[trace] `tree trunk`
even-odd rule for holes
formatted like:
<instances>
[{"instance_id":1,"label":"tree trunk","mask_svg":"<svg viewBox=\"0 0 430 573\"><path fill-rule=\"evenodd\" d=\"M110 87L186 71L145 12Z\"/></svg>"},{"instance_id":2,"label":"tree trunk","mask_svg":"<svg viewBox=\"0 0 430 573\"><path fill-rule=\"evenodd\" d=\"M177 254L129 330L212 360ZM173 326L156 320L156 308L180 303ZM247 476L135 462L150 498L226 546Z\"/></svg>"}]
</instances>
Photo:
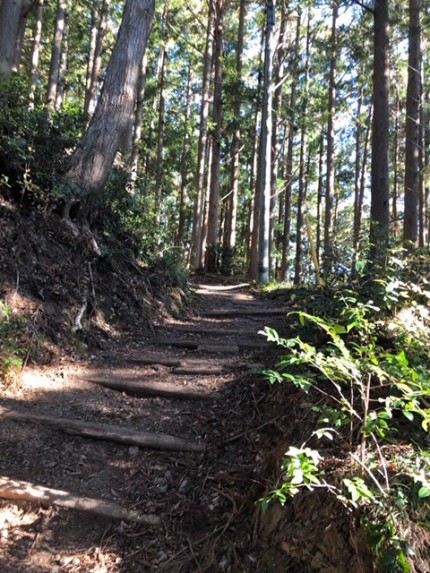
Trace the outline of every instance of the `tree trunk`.
<instances>
[{"instance_id":1,"label":"tree trunk","mask_svg":"<svg viewBox=\"0 0 430 573\"><path fill-rule=\"evenodd\" d=\"M158 85L159 97L158 106L157 150L155 168L155 186L154 191L155 213L154 222L155 228L159 228L161 219L162 207L163 183L163 162L164 140L165 108L165 81L167 73L168 58L167 49L167 29L169 25L169 16L168 7L166 3L163 16L162 43L161 67Z\"/></svg>"},{"instance_id":2,"label":"tree trunk","mask_svg":"<svg viewBox=\"0 0 430 573\"><path fill-rule=\"evenodd\" d=\"M54 37L51 50L51 55L47 93L47 107L54 110L55 106L60 72L62 46L64 33L66 12L67 8L67 0L58 0L57 9L55 19L55 24Z\"/></svg>"},{"instance_id":3,"label":"tree trunk","mask_svg":"<svg viewBox=\"0 0 430 573\"><path fill-rule=\"evenodd\" d=\"M24 0L2 0L0 7L0 72L8 74L13 70L15 50L22 8L24 4Z\"/></svg>"},{"instance_id":4,"label":"tree trunk","mask_svg":"<svg viewBox=\"0 0 430 573\"><path fill-rule=\"evenodd\" d=\"M224 247L231 250L235 248L236 244L237 203L238 202L240 145L241 141L240 120L240 116L242 92L242 72L243 62L242 62L244 38L244 31L246 11L246 5L245 0L240 0L238 33L236 53L236 79L237 85L234 97L233 110L233 120L235 124L234 129L231 156L231 165L230 188L227 206L226 217L226 226L224 238Z\"/></svg>"},{"instance_id":5,"label":"tree trunk","mask_svg":"<svg viewBox=\"0 0 430 573\"><path fill-rule=\"evenodd\" d=\"M287 31L288 19L287 7L283 4L281 15L280 27L277 45L274 55L274 80L272 112L272 144L271 180L270 217L270 232L269 255L270 261L273 261L274 242L279 243L279 234L275 227L275 211L278 203L279 209L283 211L284 195L278 192L278 177L280 158L284 145L285 136L282 137L281 127L283 123L281 119L283 84L285 80L285 72L284 68L286 52L285 48L287 36ZM275 276L278 276L278 264L276 258L275 263ZM278 215L277 220L279 220L280 215L278 210Z\"/></svg>"},{"instance_id":6,"label":"tree trunk","mask_svg":"<svg viewBox=\"0 0 430 573\"><path fill-rule=\"evenodd\" d=\"M399 233L398 208L397 203L398 205L399 191L398 193L399 185L399 132L400 128L399 124L400 114L400 91L399 87L400 79L397 75L394 88L395 92L394 117L394 129L393 148L392 159L393 163L392 194L392 209L391 213L392 223L392 231L393 237L397 237Z\"/></svg>"},{"instance_id":7,"label":"tree trunk","mask_svg":"<svg viewBox=\"0 0 430 573\"><path fill-rule=\"evenodd\" d=\"M330 64L328 106L327 141L327 166L325 204L324 235L324 244L323 269L324 275L329 276L331 273L333 265L334 254L333 250L334 246L334 227L333 204L335 193L335 168L334 164L335 146L334 120L336 101L336 79L337 57L337 20L339 7L338 0L334 0L333 4L330 49L331 57Z\"/></svg>"},{"instance_id":8,"label":"tree trunk","mask_svg":"<svg viewBox=\"0 0 430 573\"><path fill-rule=\"evenodd\" d=\"M84 113L91 116L94 111L96 103L97 88L100 74L102 61L103 41L106 30L110 4L109 0L103 0L100 12L99 22L95 36L94 50L92 56L92 64L89 76L89 80L85 96Z\"/></svg>"},{"instance_id":9,"label":"tree trunk","mask_svg":"<svg viewBox=\"0 0 430 573\"><path fill-rule=\"evenodd\" d=\"M39 62L42 43L41 44L43 16L43 10L44 0L38 0L36 6L36 13L33 37L31 60L30 82L29 93L29 111L34 109L35 98L39 67Z\"/></svg>"},{"instance_id":10,"label":"tree trunk","mask_svg":"<svg viewBox=\"0 0 430 573\"><path fill-rule=\"evenodd\" d=\"M21 59L24 43L25 33L27 22L27 18L34 5L32 0L24 0L21 5L20 17L19 18L14 51L12 71L15 72L19 72L20 69Z\"/></svg>"},{"instance_id":11,"label":"tree trunk","mask_svg":"<svg viewBox=\"0 0 430 573\"><path fill-rule=\"evenodd\" d=\"M285 161L285 185L284 189L285 197L283 228L283 239L281 265L281 280L287 279L287 270L290 241L291 219L291 197L293 177L293 163L294 139L297 128L295 124L296 118L297 83L301 24L301 11L299 7L297 16L296 33L294 45L292 75L292 80L289 107L290 111L289 124L289 129L287 153Z\"/></svg>"},{"instance_id":12,"label":"tree trunk","mask_svg":"<svg viewBox=\"0 0 430 573\"><path fill-rule=\"evenodd\" d=\"M270 201L271 192L272 130L273 126L272 119L273 89L273 63L275 31L276 7L275 0L266 0L266 30L263 91L262 106L261 145L260 149L259 168L260 173L259 180L259 251L258 282L263 285L268 282L270 278Z\"/></svg>"},{"instance_id":13,"label":"tree trunk","mask_svg":"<svg viewBox=\"0 0 430 573\"><path fill-rule=\"evenodd\" d=\"M295 273L294 271L294 284L298 285L301 281L302 253L302 236L304 219L303 212L305 206L306 190L306 182L305 182L307 170L305 164L307 129L306 117L309 87L309 78L311 39L311 14L309 9L308 11L306 41L305 72L302 107L301 122L300 159L297 205L296 234Z\"/></svg>"},{"instance_id":14,"label":"tree trunk","mask_svg":"<svg viewBox=\"0 0 430 573\"><path fill-rule=\"evenodd\" d=\"M177 234L175 243L179 246L183 244L185 236L185 232L187 216L188 204L189 199L187 190L188 182L190 146L190 140L189 125L191 110L192 87L191 78L191 65L188 66L186 105L184 116L184 134L182 143L181 158L181 172L179 206L179 217Z\"/></svg>"},{"instance_id":15,"label":"tree trunk","mask_svg":"<svg viewBox=\"0 0 430 573\"><path fill-rule=\"evenodd\" d=\"M321 241L321 234L322 218L321 214L322 208L323 190L324 186L323 181L324 173L323 175L324 161L324 136L321 132L319 148L318 173L317 200L317 216L316 239L316 254L318 265L320 265Z\"/></svg>"},{"instance_id":16,"label":"tree trunk","mask_svg":"<svg viewBox=\"0 0 430 573\"><path fill-rule=\"evenodd\" d=\"M261 143L261 137L258 136L261 119L261 100L263 80L262 75L262 68L265 38L265 32L262 28L259 56L259 67L258 80L255 109L255 117L253 137L252 138L253 144L250 179L251 201L249 215L248 258L249 263L248 272L250 280L254 281L258 281L258 273L259 253L258 249L259 233L259 171L259 162Z\"/></svg>"},{"instance_id":17,"label":"tree trunk","mask_svg":"<svg viewBox=\"0 0 430 573\"><path fill-rule=\"evenodd\" d=\"M418 218L420 170L419 160L420 156L420 112L421 90L421 51L420 12L421 0L409 0L409 46L408 69L408 79L406 109L406 135L405 158L405 181L404 232L403 237L405 247L411 251L418 245Z\"/></svg>"},{"instance_id":18,"label":"tree trunk","mask_svg":"<svg viewBox=\"0 0 430 573\"><path fill-rule=\"evenodd\" d=\"M389 136L389 39L388 0L375 0L374 11L374 63L373 92L373 119L372 142L371 177L370 244L371 242L370 261L376 267L385 267L389 236L389 175L388 158Z\"/></svg>"},{"instance_id":19,"label":"tree trunk","mask_svg":"<svg viewBox=\"0 0 430 573\"><path fill-rule=\"evenodd\" d=\"M196 193L194 213L192 246L193 252L193 266L195 270L199 269L202 265L203 254L202 243L204 218L205 194L205 175L207 151L208 120L210 97L211 73L213 61L214 28L215 20L214 2L210 0L209 8L206 43L204 59L202 90L202 95L200 111L200 124L198 146L198 152L196 182Z\"/></svg>"},{"instance_id":20,"label":"tree trunk","mask_svg":"<svg viewBox=\"0 0 430 573\"><path fill-rule=\"evenodd\" d=\"M223 30L224 0L215 0L215 40L214 63L214 86L213 119L214 128L212 134L212 149L211 180L209 202L207 240L207 248L205 260L205 265L207 272L212 273L217 271L216 252L218 245L218 214L219 204L220 182L221 142L222 118L222 68L223 46Z\"/></svg>"},{"instance_id":21,"label":"tree trunk","mask_svg":"<svg viewBox=\"0 0 430 573\"><path fill-rule=\"evenodd\" d=\"M139 73L136 102L134 114L134 121L131 151L129 160L130 192L134 196L138 174L139 156L139 147L142 136L144 99L145 94L148 60L147 53L145 50Z\"/></svg>"},{"instance_id":22,"label":"tree trunk","mask_svg":"<svg viewBox=\"0 0 430 573\"><path fill-rule=\"evenodd\" d=\"M66 171L63 175L63 180L72 193L76 193L78 199L86 196L100 194L109 176L115 157L124 137L128 132L130 119L133 115L139 71L150 31L154 9L153 0L128 0L125 5L123 17L109 64L101 96L98 102L92 119L79 145L73 153Z\"/></svg>"},{"instance_id":23,"label":"tree trunk","mask_svg":"<svg viewBox=\"0 0 430 573\"><path fill-rule=\"evenodd\" d=\"M55 109L60 109L63 102L67 95L68 83L66 80L68 74L69 48L69 34L70 30L69 17L67 12L66 12L64 29L60 61L59 76L56 93Z\"/></svg>"}]
</instances>

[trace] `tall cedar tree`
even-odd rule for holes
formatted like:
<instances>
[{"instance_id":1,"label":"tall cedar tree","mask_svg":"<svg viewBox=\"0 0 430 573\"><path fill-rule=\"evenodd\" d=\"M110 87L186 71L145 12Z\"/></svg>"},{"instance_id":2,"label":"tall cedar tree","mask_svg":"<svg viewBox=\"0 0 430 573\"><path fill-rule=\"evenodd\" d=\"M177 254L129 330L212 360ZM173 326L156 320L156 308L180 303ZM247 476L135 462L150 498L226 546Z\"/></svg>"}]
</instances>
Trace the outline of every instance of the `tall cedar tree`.
<instances>
[{"instance_id":1,"label":"tall cedar tree","mask_svg":"<svg viewBox=\"0 0 430 573\"><path fill-rule=\"evenodd\" d=\"M77 195L82 207L89 207L95 198L103 192L103 188L109 176L116 155L128 133L134 109L140 68L151 27L154 11L154 0L128 0L125 6L122 21L108 67L102 92L91 121L80 143L72 155L62 180L70 192ZM69 216L70 201L66 208L65 215ZM81 213L86 221L86 209L82 208Z\"/></svg>"}]
</instances>

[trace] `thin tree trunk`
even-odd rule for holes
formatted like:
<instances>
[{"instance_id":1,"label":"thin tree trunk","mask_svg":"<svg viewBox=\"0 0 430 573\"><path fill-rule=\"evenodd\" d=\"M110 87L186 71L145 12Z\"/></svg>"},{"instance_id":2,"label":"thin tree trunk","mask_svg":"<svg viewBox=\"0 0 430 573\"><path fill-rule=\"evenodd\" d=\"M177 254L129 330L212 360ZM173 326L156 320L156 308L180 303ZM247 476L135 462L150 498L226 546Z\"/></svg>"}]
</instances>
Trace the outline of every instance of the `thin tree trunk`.
<instances>
[{"instance_id":1,"label":"thin tree trunk","mask_svg":"<svg viewBox=\"0 0 430 573\"><path fill-rule=\"evenodd\" d=\"M400 101L399 84L400 78L397 78L395 85L395 101L394 124L393 156L393 173L392 196L392 229L393 237L397 237L399 233L398 208L397 206L399 194L398 192L399 174L399 135Z\"/></svg>"},{"instance_id":2,"label":"thin tree trunk","mask_svg":"<svg viewBox=\"0 0 430 573\"><path fill-rule=\"evenodd\" d=\"M420 111L421 89L421 53L420 14L421 0L409 0L409 46L408 69L408 79L406 109L406 135L405 158L405 185L404 232L403 237L405 247L411 251L418 245L418 218L419 196L419 182L420 132Z\"/></svg>"},{"instance_id":3,"label":"thin tree trunk","mask_svg":"<svg viewBox=\"0 0 430 573\"><path fill-rule=\"evenodd\" d=\"M84 114L88 116L89 104L89 93L91 86L92 74L94 66L95 51L96 47L98 26L99 14L98 6L93 6L91 12L91 21L89 34L89 38L88 59L86 71L86 84L84 106Z\"/></svg>"},{"instance_id":4,"label":"thin tree trunk","mask_svg":"<svg viewBox=\"0 0 430 573\"><path fill-rule=\"evenodd\" d=\"M60 109L61 106L67 94L67 84L66 80L68 68L69 50L69 35L70 29L68 13L66 12L61 54L60 62L59 75L59 79L57 87L55 106L56 109Z\"/></svg>"},{"instance_id":5,"label":"thin tree trunk","mask_svg":"<svg viewBox=\"0 0 430 573\"><path fill-rule=\"evenodd\" d=\"M55 107L60 71L62 46L64 33L66 12L67 8L67 0L58 0L57 9L55 19L55 24L54 37L51 50L51 56L46 100L48 108L54 109Z\"/></svg>"},{"instance_id":6,"label":"thin tree trunk","mask_svg":"<svg viewBox=\"0 0 430 573\"><path fill-rule=\"evenodd\" d=\"M236 53L236 78L237 86L234 98L233 111L233 120L235 124L233 138L231 156L231 167L230 188L227 206L226 223L226 229L224 241L224 247L231 250L235 248L236 242L237 206L238 201L240 154L241 135L240 128L240 118L242 91L242 70L243 64L242 60L244 39L244 31L246 11L246 5L245 0L240 0L238 33Z\"/></svg>"},{"instance_id":7,"label":"thin tree trunk","mask_svg":"<svg viewBox=\"0 0 430 573\"><path fill-rule=\"evenodd\" d=\"M353 246L354 250L352 264L352 275L355 276L355 269L361 233L362 216L364 196L366 181L366 173L370 134L370 128L372 120L372 113L373 107L372 103L369 107L367 123L364 135L364 139L360 145L362 147L363 151L359 167L359 176L358 185L355 190L354 207L353 240Z\"/></svg>"},{"instance_id":8,"label":"thin tree trunk","mask_svg":"<svg viewBox=\"0 0 430 573\"><path fill-rule=\"evenodd\" d=\"M147 52L146 50L142 61L139 73L139 77L137 91L137 98L134 115L134 123L131 150L129 161L130 187L130 193L134 196L138 174L139 156L139 148L142 136L144 100L145 94L148 60Z\"/></svg>"},{"instance_id":9,"label":"thin tree trunk","mask_svg":"<svg viewBox=\"0 0 430 573\"><path fill-rule=\"evenodd\" d=\"M163 181L163 163L164 141L165 109L165 83L167 72L168 61L167 46L167 29L169 22L169 14L167 4L166 5L163 17L163 44L161 60L161 72L159 78L158 88L159 92L158 111L157 146L157 150L155 170L155 187L154 191L155 213L155 217L154 221L157 229L160 225L162 209Z\"/></svg>"},{"instance_id":10,"label":"thin tree trunk","mask_svg":"<svg viewBox=\"0 0 430 573\"><path fill-rule=\"evenodd\" d=\"M34 27L31 60L30 82L29 93L29 110L33 110L34 108L39 66L40 54L42 45L41 40L42 35L43 13L44 0L38 0L36 6L35 24Z\"/></svg>"},{"instance_id":11,"label":"thin tree trunk","mask_svg":"<svg viewBox=\"0 0 430 573\"><path fill-rule=\"evenodd\" d=\"M257 89L253 141L254 142L252 155L250 180L251 202L249 216L249 249L248 258L249 264L248 273L250 280L257 281L258 277L259 251L258 247L259 237L259 201L258 197L259 181L259 162L261 143L261 137L258 136L261 119L261 100L263 80L262 73L262 68L265 36L265 32L263 28L261 36L259 56L259 69Z\"/></svg>"},{"instance_id":12,"label":"thin tree trunk","mask_svg":"<svg viewBox=\"0 0 430 573\"><path fill-rule=\"evenodd\" d=\"M324 151L324 137L321 133L320 140L319 152L318 171L318 176L317 199L317 217L316 240L316 254L318 265L320 265L321 241L321 228L322 224L321 215L321 211L324 185L323 183Z\"/></svg>"},{"instance_id":13,"label":"thin tree trunk","mask_svg":"<svg viewBox=\"0 0 430 573\"><path fill-rule=\"evenodd\" d=\"M295 40L294 45L291 88L289 106L290 115L289 116L289 131L287 152L285 162L285 183L284 190L285 198L283 226L283 237L281 267L281 280L287 279L287 272L288 258L290 247L291 213L291 197L293 177L293 163L294 139L297 128L295 124L296 118L297 83L300 39L301 17L301 11L299 7L297 16Z\"/></svg>"},{"instance_id":14,"label":"thin tree trunk","mask_svg":"<svg viewBox=\"0 0 430 573\"><path fill-rule=\"evenodd\" d=\"M184 241L189 196L187 192L189 165L190 144L189 125L191 110L192 84L191 83L191 66L189 64L187 78L187 87L186 106L184 116L184 132L181 155L181 174L179 208L179 218L177 235L176 240L176 245L182 245Z\"/></svg>"},{"instance_id":15,"label":"thin tree trunk","mask_svg":"<svg viewBox=\"0 0 430 573\"><path fill-rule=\"evenodd\" d=\"M202 90L202 97L200 111L200 122L196 182L196 193L193 226L192 251L193 266L195 270L199 269L202 265L204 249L202 247L203 228L204 218L203 216L205 203L205 184L204 186L207 153L208 123L210 96L211 74L213 59L214 29L215 21L215 13L214 2L210 0L209 7L206 43L204 59Z\"/></svg>"},{"instance_id":16,"label":"thin tree trunk","mask_svg":"<svg viewBox=\"0 0 430 573\"><path fill-rule=\"evenodd\" d=\"M34 5L32 0L24 0L21 4L21 8L16 37L13 61L12 72L20 72L21 58L24 44L25 32L27 24L27 18Z\"/></svg>"},{"instance_id":17,"label":"thin tree trunk","mask_svg":"<svg viewBox=\"0 0 430 573\"><path fill-rule=\"evenodd\" d=\"M94 111L96 103L97 90L102 62L103 42L106 30L110 6L110 0L103 0L101 5L99 21L97 29L92 60L92 65L88 85L85 96L84 113L91 116Z\"/></svg>"},{"instance_id":18,"label":"thin tree trunk","mask_svg":"<svg viewBox=\"0 0 430 573\"><path fill-rule=\"evenodd\" d=\"M306 144L307 136L306 111L308 98L309 82L309 69L311 41L311 17L310 10L308 10L307 28L306 37L306 51L305 68L304 89L302 105L301 124L300 159L297 205L296 234L296 247L295 260L294 285L300 284L301 280L302 254L302 243L303 221L304 223L303 212L306 192L305 175L306 171L305 166Z\"/></svg>"},{"instance_id":19,"label":"thin tree trunk","mask_svg":"<svg viewBox=\"0 0 430 573\"><path fill-rule=\"evenodd\" d=\"M381 267L385 266L389 237L389 171L388 160L389 138L389 35L388 0L375 0L374 9L374 64L373 87L373 118L372 141L371 178L370 242L371 246L370 255L371 264Z\"/></svg>"},{"instance_id":20,"label":"thin tree trunk","mask_svg":"<svg viewBox=\"0 0 430 573\"><path fill-rule=\"evenodd\" d=\"M207 247L205 261L205 267L208 273L215 273L217 269L217 258L216 253L218 245L218 239L217 235L220 186L221 139L222 119L222 79L223 33L224 0L215 0L215 40L214 63L214 88L213 111L213 120L214 128L212 134L212 149L211 180L209 202L207 240Z\"/></svg>"},{"instance_id":21,"label":"thin tree trunk","mask_svg":"<svg viewBox=\"0 0 430 573\"><path fill-rule=\"evenodd\" d=\"M266 284L270 278L270 218L272 159L273 154L272 145L272 131L273 127L272 116L273 94L273 63L276 15L276 5L275 0L267 0L266 7L266 30L263 97L262 102L262 112L261 143L259 163L259 185L259 257L258 280L259 284Z\"/></svg>"},{"instance_id":22,"label":"thin tree trunk","mask_svg":"<svg viewBox=\"0 0 430 573\"><path fill-rule=\"evenodd\" d=\"M329 82L328 105L327 142L327 167L325 201L324 238L323 271L325 276L329 276L332 270L334 257L334 227L333 204L335 193L335 167L334 162L335 146L334 120L336 105L336 81L337 55L337 20L339 7L338 0L334 0L333 4L330 49L331 54Z\"/></svg>"}]
</instances>

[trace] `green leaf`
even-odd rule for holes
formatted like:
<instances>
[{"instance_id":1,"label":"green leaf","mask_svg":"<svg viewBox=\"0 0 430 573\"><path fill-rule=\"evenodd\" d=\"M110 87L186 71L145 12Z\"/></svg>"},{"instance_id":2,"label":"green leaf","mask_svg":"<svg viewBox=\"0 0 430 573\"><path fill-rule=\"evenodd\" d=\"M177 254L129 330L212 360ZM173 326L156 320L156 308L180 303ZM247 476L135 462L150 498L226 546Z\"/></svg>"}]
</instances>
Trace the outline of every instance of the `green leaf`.
<instances>
[{"instance_id":1,"label":"green leaf","mask_svg":"<svg viewBox=\"0 0 430 573\"><path fill-rule=\"evenodd\" d=\"M419 489L418 494L418 496L420 499L425 498L430 496L430 486L423 486Z\"/></svg>"}]
</instances>

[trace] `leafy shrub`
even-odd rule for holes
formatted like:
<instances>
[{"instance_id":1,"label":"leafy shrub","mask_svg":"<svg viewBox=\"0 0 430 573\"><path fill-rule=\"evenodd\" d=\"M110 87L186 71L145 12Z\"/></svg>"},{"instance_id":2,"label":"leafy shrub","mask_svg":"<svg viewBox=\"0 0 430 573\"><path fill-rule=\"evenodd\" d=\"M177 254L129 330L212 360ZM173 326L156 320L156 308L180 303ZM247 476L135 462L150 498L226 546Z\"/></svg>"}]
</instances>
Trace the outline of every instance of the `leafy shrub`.
<instances>
[{"instance_id":1,"label":"leafy shrub","mask_svg":"<svg viewBox=\"0 0 430 573\"><path fill-rule=\"evenodd\" d=\"M385 571L410 571L412 554L408 542L408 514L416 504L430 497L430 458L423 447L430 425L430 373L429 333L430 319L427 307L418 305L415 299L427 300L430 296L429 283L419 287L414 283L394 280L384 281L383 299L387 302L402 299L405 307L409 309L408 320L404 320L401 314L386 315L371 301L361 302L351 295L341 299L343 310L337 319L322 318L303 312L298 313L301 324L311 323L324 333L326 342L321 348L300 338L284 339L267 326L262 334L288 351L274 370L265 370L269 382L290 382L311 396L320 396L313 407L316 425L303 444L290 447L281 466L282 484L261 501L265 508L272 498L284 502L303 488L312 489L322 487L334 494L350 510L359 512L374 550L377 565ZM337 453L347 450L347 461L334 473L324 473L325 460L317 444L323 439L331 441Z\"/></svg>"},{"instance_id":2,"label":"leafy shrub","mask_svg":"<svg viewBox=\"0 0 430 573\"><path fill-rule=\"evenodd\" d=\"M165 250L159 255L152 258L149 263L147 271L150 283L154 287L162 289L173 287L177 287L185 291L188 289L188 272L184 265L181 253L176 250Z\"/></svg>"},{"instance_id":3,"label":"leafy shrub","mask_svg":"<svg viewBox=\"0 0 430 573\"><path fill-rule=\"evenodd\" d=\"M26 318L15 315L10 307L0 301L0 378L3 385L7 387L16 382L24 361L27 351L23 344L23 341L26 328Z\"/></svg>"}]
</instances>

